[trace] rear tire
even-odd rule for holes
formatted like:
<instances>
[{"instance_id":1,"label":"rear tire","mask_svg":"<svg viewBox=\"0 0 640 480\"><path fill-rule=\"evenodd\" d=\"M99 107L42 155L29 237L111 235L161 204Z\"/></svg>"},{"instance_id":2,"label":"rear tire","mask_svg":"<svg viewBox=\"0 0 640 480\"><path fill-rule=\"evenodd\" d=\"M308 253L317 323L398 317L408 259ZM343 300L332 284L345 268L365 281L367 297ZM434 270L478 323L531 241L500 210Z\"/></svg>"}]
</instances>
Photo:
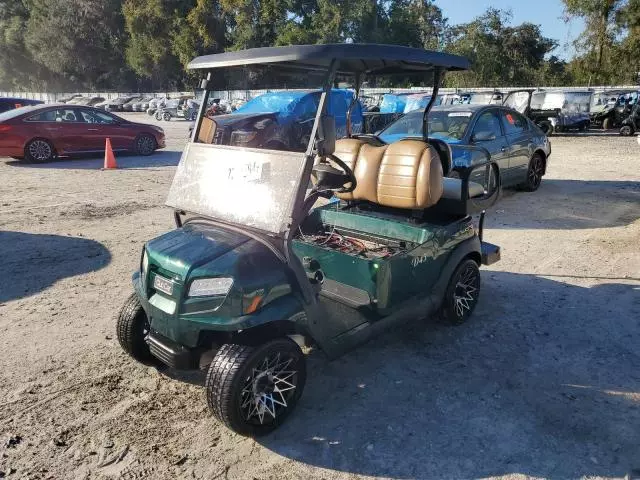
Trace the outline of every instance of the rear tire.
<instances>
[{"instance_id":1,"label":"rear tire","mask_svg":"<svg viewBox=\"0 0 640 480\"><path fill-rule=\"evenodd\" d=\"M215 417L236 433L247 436L255 436L267 434L279 426L293 410L302 394L306 379L306 361L303 353L298 345L288 338L281 338L256 346L233 344L226 344L221 347L215 356L209 368L206 379L206 397L209 408Z\"/></svg>"},{"instance_id":2,"label":"rear tire","mask_svg":"<svg viewBox=\"0 0 640 480\"><path fill-rule=\"evenodd\" d=\"M37 163L42 163L51 161L54 157L54 146L47 140L38 138L30 141L26 144L24 153L26 153L24 157L28 162Z\"/></svg>"},{"instance_id":3,"label":"rear tire","mask_svg":"<svg viewBox=\"0 0 640 480\"><path fill-rule=\"evenodd\" d=\"M602 128L605 130L609 130L612 126L612 120L609 118L605 118L602 124Z\"/></svg>"},{"instance_id":4,"label":"rear tire","mask_svg":"<svg viewBox=\"0 0 640 480\"><path fill-rule=\"evenodd\" d=\"M137 293L131 294L122 307L117 318L117 326L116 331L118 340L123 350L130 356L142 364L159 366L163 364L151 354L145 339L150 330L150 325L146 314L141 305Z\"/></svg>"},{"instance_id":5,"label":"rear tire","mask_svg":"<svg viewBox=\"0 0 640 480\"><path fill-rule=\"evenodd\" d=\"M620 128L620 135L625 136L630 136L633 134L633 130L631 126L627 125L625 125Z\"/></svg>"},{"instance_id":6,"label":"rear tire","mask_svg":"<svg viewBox=\"0 0 640 480\"><path fill-rule=\"evenodd\" d=\"M164 121L170 121L172 117L170 113L165 112L162 117Z\"/></svg>"},{"instance_id":7,"label":"rear tire","mask_svg":"<svg viewBox=\"0 0 640 480\"><path fill-rule=\"evenodd\" d=\"M480 273L478 264L473 259L467 258L460 263L452 275L446 290L442 305L438 312L438 316L447 323L453 325L460 325L466 322L472 314L477 304L480 291Z\"/></svg>"},{"instance_id":8,"label":"rear tire","mask_svg":"<svg viewBox=\"0 0 640 480\"><path fill-rule=\"evenodd\" d=\"M519 189L529 192L533 192L537 190L541 184L544 171L544 161L539 153L534 153L529 163L527 174L527 179L523 183L519 185Z\"/></svg>"}]
</instances>

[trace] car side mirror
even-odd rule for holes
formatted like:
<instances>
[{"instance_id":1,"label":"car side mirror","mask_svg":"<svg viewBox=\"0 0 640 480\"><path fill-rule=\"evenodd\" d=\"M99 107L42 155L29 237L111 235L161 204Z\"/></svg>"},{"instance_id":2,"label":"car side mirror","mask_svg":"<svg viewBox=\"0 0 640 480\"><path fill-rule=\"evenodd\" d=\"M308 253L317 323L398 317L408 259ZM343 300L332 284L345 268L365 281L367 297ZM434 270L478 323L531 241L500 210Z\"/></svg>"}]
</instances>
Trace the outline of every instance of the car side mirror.
<instances>
[{"instance_id":1,"label":"car side mirror","mask_svg":"<svg viewBox=\"0 0 640 480\"><path fill-rule=\"evenodd\" d=\"M496 139L496 135L492 132L488 131L479 131L481 132L474 133L471 138L471 141L474 143L490 141L492 141Z\"/></svg>"},{"instance_id":2,"label":"car side mirror","mask_svg":"<svg viewBox=\"0 0 640 480\"><path fill-rule=\"evenodd\" d=\"M323 115L320 120L318 128L317 139L316 145L319 157L325 157L333 154L335 150L336 136L336 130L335 119L333 116Z\"/></svg>"}]
</instances>

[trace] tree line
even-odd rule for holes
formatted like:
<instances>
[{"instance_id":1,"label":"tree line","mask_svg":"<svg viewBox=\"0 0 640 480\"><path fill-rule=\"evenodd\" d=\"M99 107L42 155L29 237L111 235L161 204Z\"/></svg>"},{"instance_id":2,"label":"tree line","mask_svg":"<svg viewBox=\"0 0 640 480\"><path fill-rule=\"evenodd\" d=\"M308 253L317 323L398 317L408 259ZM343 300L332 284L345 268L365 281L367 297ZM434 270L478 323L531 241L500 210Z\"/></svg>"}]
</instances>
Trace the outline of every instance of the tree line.
<instances>
[{"instance_id":1,"label":"tree line","mask_svg":"<svg viewBox=\"0 0 640 480\"><path fill-rule=\"evenodd\" d=\"M0 0L0 89L42 91L148 91L192 88L196 83L185 69L186 64L197 55L263 46L339 42L389 43L457 53L469 58L474 66L470 72L452 74L447 77L447 85L460 87L553 85L622 84L636 83L640 64L640 0L563 0L566 18L583 18L586 27L575 43L575 57L566 61L553 54L560 42L542 35L540 26L528 22L513 26L510 12L491 8L467 24L451 25L433 0Z\"/></svg>"}]
</instances>

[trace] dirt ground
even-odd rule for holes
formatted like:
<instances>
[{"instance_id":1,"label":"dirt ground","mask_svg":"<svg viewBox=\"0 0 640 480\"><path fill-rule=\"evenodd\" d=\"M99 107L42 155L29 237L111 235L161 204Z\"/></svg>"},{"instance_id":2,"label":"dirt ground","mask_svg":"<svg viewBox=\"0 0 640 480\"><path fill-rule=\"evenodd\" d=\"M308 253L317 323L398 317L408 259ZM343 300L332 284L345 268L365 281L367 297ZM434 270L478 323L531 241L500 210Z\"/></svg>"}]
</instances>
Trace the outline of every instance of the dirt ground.
<instances>
[{"instance_id":1,"label":"dirt ground","mask_svg":"<svg viewBox=\"0 0 640 480\"><path fill-rule=\"evenodd\" d=\"M300 404L288 422L274 434L255 440L236 436L218 424L206 410L201 373L163 372L137 365L122 352L115 337L114 316L131 291L130 274L137 268L143 242L173 227L171 212L162 206L186 136L186 122L167 123L168 148L148 158L118 157L121 170L100 172L101 158L76 159L35 166L0 158L0 478L51 479L209 479L500 478L619 478L640 465L640 148L635 139L593 134L552 138L553 154L541 189L533 194L509 192L487 215L485 239L502 246L502 262L483 270L482 298L471 322L457 329L419 320L330 363L318 352L309 357L309 379Z\"/></svg>"}]
</instances>

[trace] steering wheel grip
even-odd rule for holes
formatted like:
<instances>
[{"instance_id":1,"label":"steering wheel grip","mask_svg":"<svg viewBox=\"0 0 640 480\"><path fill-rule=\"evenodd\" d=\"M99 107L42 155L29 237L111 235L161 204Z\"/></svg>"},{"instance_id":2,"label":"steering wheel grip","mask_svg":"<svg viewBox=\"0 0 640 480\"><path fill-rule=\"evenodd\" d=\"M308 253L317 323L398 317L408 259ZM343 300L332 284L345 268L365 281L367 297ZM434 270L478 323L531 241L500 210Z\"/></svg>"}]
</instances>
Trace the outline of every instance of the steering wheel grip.
<instances>
[{"instance_id":1,"label":"steering wheel grip","mask_svg":"<svg viewBox=\"0 0 640 480\"><path fill-rule=\"evenodd\" d=\"M335 193L349 193L355 190L357 184L357 180L353 171L348 165L336 156L333 153L327 156L331 161L337 164L344 172L348 178L350 185L349 187L344 187Z\"/></svg>"}]
</instances>

